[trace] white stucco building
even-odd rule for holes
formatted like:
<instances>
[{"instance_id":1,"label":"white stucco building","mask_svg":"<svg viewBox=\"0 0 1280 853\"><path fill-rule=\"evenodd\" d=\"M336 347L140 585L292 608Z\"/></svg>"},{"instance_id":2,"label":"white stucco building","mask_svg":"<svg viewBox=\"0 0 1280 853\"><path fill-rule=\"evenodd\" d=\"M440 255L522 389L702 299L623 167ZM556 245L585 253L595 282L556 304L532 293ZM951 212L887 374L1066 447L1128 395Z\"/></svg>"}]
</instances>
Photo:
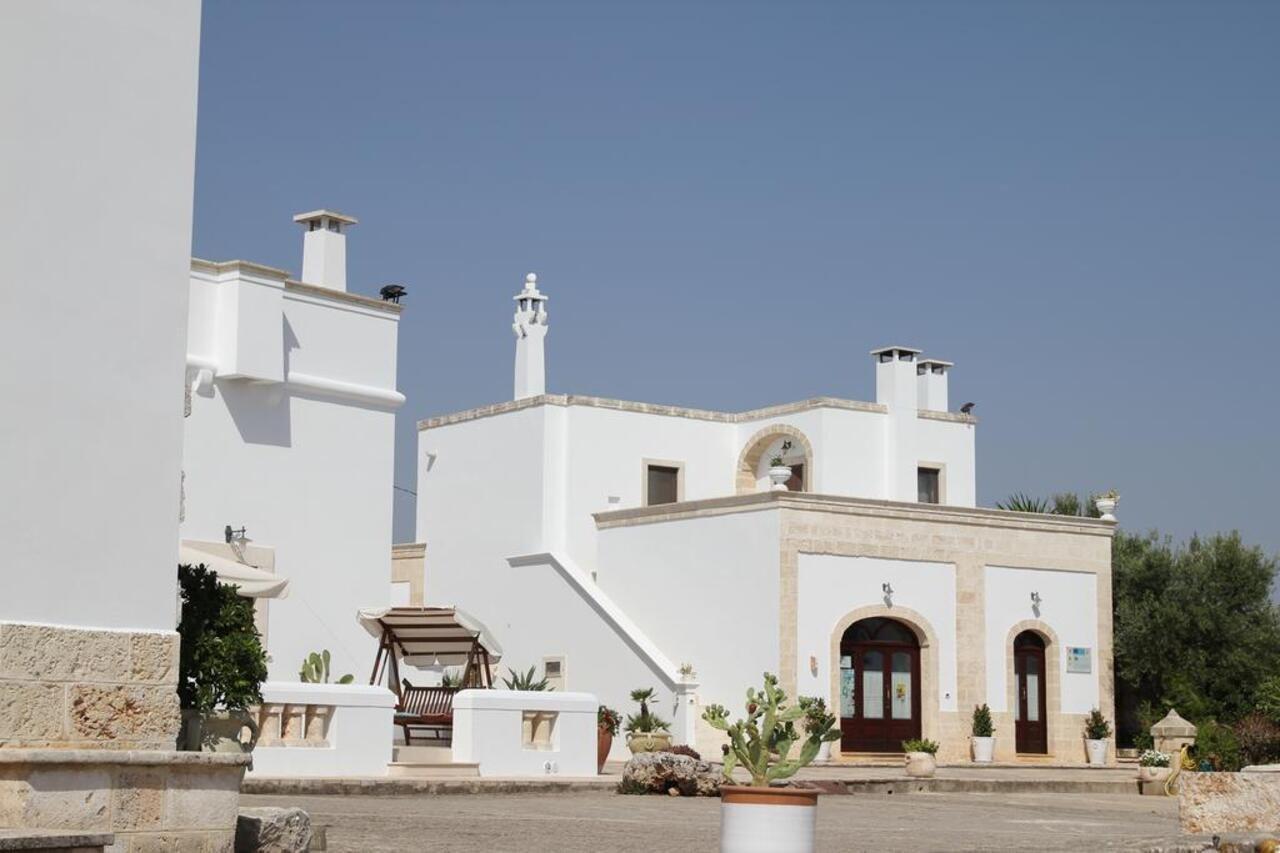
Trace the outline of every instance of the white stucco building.
<instances>
[{"instance_id":1,"label":"white stucco building","mask_svg":"<svg viewBox=\"0 0 1280 853\"><path fill-rule=\"evenodd\" d=\"M376 648L354 617L358 607L392 604L390 577L394 435L394 412L405 399L396 389L396 351L400 304L348 291L346 277L346 232L357 220L322 209L294 217L303 229L302 273L296 281L285 271L241 261L191 260L188 286L190 297L186 358L189 407L184 439L185 494L181 534L185 544L234 558L234 549L289 580L288 598L261 603L271 681L296 681L301 662L309 652L330 649L334 675L366 673ZM245 533L228 546L226 528Z\"/></svg>"},{"instance_id":2,"label":"white stucco building","mask_svg":"<svg viewBox=\"0 0 1280 853\"><path fill-rule=\"evenodd\" d=\"M949 408L950 365L904 345L871 351L877 397L873 403L824 397L744 412L709 411L544 392L544 341L549 325L546 295L531 276L516 298L515 400L419 422L418 540L426 545L426 601L458 605L482 619L498 637L514 670L544 664L560 689L592 691L613 707L631 712L626 694L635 687L657 687L678 738L713 750L716 736L697 721L701 706L714 702L736 708L764 670L777 672L788 693L822 696L841 718L843 752L854 755L899 750L902 738L920 735L940 740L944 760L965 757L971 708L988 702L997 722L997 758L1084 763L1080 726L1093 706L1113 715L1109 521L1004 512L975 507L974 417ZM792 469L787 490L774 490L768 468L777 455Z\"/></svg>"}]
</instances>

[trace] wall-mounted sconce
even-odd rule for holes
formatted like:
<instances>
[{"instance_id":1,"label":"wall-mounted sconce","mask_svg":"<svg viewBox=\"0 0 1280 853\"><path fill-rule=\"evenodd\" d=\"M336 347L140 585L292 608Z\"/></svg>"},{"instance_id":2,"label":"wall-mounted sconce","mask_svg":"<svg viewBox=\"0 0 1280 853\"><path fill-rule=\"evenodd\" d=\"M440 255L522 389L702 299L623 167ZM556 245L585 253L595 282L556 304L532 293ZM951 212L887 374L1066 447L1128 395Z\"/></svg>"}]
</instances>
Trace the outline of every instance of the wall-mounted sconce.
<instances>
[{"instance_id":1,"label":"wall-mounted sconce","mask_svg":"<svg viewBox=\"0 0 1280 853\"><path fill-rule=\"evenodd\" d=\"M891 583L887 582L882 583L882 590L884 599L886 606L892 606L892 597L894 593Z\"/></svg>"},{"instance_id":2,"label":"wall-mounted sconce","mask_svg":"<svg viewBox=\"0 0 1280 853\"><path fill-rule=\"evenodd\" d=\"M1040 616L1040 610L1042 599L1038 591L1032 591L1030 595L1033 610L1036 616Z\"/></svg>"},{"instance_id":3,"label":"wall-mounted sconce","mask_svg":"<svg viewBox=\"0 0 1280 853\"><path fill-rule=\"evenodd\" d=\"M812 676L816 677L818 673L818 663L816 655L809 655L809 668Z\"/></svg>"},{"instance_id":4,"label":"wall-mounted sconce","mask_svg":"<svg viewBox=\"0 0 1280 853\"><path fill-rule=\"evenodd\" d=\"M235 529L228 524L224 530L225 541L227 544L242 543L246 538L246 527L242 526L241 528Z\"/></svg>"}]
</instances>

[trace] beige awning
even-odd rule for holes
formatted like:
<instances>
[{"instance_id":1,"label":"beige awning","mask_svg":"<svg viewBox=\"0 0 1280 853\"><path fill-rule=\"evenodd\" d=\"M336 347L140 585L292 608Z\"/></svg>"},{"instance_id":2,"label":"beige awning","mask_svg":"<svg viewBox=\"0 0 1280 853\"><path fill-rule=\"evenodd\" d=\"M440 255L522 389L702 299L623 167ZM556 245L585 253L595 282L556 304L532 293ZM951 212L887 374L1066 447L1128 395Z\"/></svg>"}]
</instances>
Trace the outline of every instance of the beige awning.
<instances>
[{"instance_id":1,"label":"beige awning","mask_svg":"<svg viewBox=\"0 0 1280 853\"><path fill-rule=\"evenodd\" d=\"M391 607L359 610L358 620L372 636L381 640L388 631L394 646L404 662L417 666L456 666L466 664L476 642L487 651L490 661L496 662L502 655L501 647L481 622L466 612L454 607Z\"/></svg>"},{"instance_id":2,"label":"beige awning","mask_svg":"<svg viewBox=\"0 0 1280 853\"><path fill-rule=\"evenodd\" d=\"M288 579L264 570L199 549L183 542L179 548L179 564L202 565L216 574L221 583L235 586L240 596L250 598L286 598L288 593Z\"/></svg>"}]
</instances>

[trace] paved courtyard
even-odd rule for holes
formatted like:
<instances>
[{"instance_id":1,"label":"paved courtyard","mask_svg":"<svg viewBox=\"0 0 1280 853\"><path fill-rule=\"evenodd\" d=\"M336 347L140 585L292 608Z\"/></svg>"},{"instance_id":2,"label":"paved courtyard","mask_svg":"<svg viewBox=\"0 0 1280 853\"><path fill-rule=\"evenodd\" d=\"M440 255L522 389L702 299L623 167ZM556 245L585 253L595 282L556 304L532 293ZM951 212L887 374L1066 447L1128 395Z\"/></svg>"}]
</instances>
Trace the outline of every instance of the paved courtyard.
<instances>
[{"instance_id":1,"label":"paved courtyard","mask_svg":"<svg viewBox=\"0 0 1280 853\"><path fill-rule=\"evenodd\" d=\"M493 851L497 853L650 853L716 850L720 800L628 796L592 791L556 794L472 794L402 797L364 796L243 796L243 806L296 805L306 809L317 824L326 826L329 851ZM1108 794L909 793L824 796L819 806L818 835L820 851L993 850L1137 850L1178 839L1176 801L1167 798Z\"/></svg>"}]
</instances>

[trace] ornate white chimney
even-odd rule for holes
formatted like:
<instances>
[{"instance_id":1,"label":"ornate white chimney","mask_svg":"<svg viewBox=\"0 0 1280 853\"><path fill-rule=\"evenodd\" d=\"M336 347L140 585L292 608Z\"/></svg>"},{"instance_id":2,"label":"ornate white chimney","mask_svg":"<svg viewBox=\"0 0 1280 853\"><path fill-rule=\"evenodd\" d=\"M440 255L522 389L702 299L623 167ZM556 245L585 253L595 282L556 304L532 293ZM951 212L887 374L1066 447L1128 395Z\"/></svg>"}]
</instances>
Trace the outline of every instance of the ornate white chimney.
<instances>
[{"instance_id":1,"label":"ornate white chimney","mask_svg":"<svg viewBox=\"0 0 1280 853\"><path fill-rule=\"evenodd\" d=\"M536 273L528 273L523 290L515 296L516 306L512 328L516 338L516 347L514 381L514 400L545 394L545 364L544 341L548 326L548 316L545 304L549 298L538 290Z\"/></svg>"},{"instance_id":2,"label":"ornate white chimney","mask_svg":"<svg viewBox=\"0 0 1280 853\"><path fill-rule=\"evenodd\" d=\"M294 221L306 226L301 277L303 283L340 291L346 291L346 271L345 228L358 223L356 219L330 210L323 209L294 215Z\"/></svg>"}]
</instances>

